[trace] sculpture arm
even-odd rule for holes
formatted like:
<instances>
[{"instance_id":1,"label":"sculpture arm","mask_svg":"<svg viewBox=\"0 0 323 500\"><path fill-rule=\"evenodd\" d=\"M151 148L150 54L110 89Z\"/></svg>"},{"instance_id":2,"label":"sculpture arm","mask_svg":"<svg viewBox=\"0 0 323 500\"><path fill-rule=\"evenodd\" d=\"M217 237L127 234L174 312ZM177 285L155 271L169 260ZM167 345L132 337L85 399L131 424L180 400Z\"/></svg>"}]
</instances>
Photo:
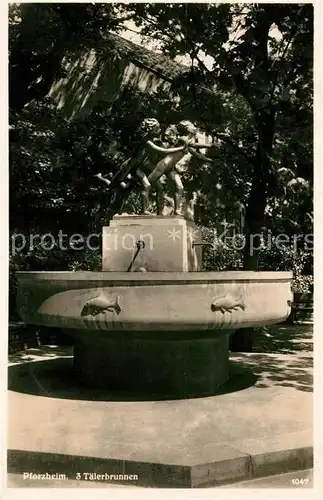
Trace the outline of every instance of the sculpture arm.
<instances>
[{"instance_id":1,"label":"sculpture arm","mask_svg":"<svg viewBox=\"0 0 323 500\"><path fill-rule=\"evenodd\" d=\"M214 143L208 144L192 143L193 142L189 143L189 146L194 147L194 149L199 149L210 148L216 145Z\"/></svg>"},{"instance_id":2,"label":"sculpture arm","mask_svg":"<svg viewBox=\"0 0 323 500\"><path fill-rule=\"evenodd\" d=\"M93 176L95 177L100 181L103 183L104 183L108 186L112 185L111 184L111 180L110 180L105 177L100 173L96 174Z\"/></svg>"},{"instance_id":3,"label":"sculpture arm","mask_svg":"<svg viewBox=\"0 0 323 500\"><path fill-rule=\"evenodd\" d=\"M147 143L146 143L150 148L154 150L165 154L169 154L179 152L184 150L185 148L185 146L176 147L172 148L164 148L156 145L151 141L147 141Z\"/></svg>"},{"instance_id":4,"label":"sculpture arm","mask_svg":"<svg viewBox=\"0 0 323 500\"><path fill-rule=\"evenodd\" d=\"M203 154L198 152L194 149L190 147L188 149L191 154L197 158L205 162L209 163L213 163L213 160L209 158Z\"/></svg>"}]
</instances>

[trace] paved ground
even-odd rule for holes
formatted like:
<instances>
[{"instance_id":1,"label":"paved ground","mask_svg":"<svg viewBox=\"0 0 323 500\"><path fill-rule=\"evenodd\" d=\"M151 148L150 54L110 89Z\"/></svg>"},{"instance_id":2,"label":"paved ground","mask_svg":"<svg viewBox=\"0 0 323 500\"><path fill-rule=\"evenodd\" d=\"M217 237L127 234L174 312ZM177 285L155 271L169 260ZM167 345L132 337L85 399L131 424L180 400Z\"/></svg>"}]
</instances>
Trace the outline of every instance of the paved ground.
<instances>
[{"instance_id":1,"label":"paved ground","mask_svg":"<svg viewBox=\"0 0 323 500\"><path fill-rule=\"evenodd\" d=\"M238 478L250 477L250 456L254 476L273 474L286 470L287 465L296 469L299 463L310 465L308 458L312 444L312 378L311 327L297 327L298 334L291 335L291 328L282 326L279 331L281 345L275 335L275 346L270 348L271 338L266 330L257 337L257 345L264 344L259 351L251 354L233 353L231 358L234 375L230 383L213 397L178 400L164 400L156 395L132 394L121 394L98 391L85 391L73 378L71 370L71 352L69 348L42 347L10 355L9 384L9 472L32 469L49 464L67 464L67 457L85 457L69 470L69 479L74 480L77 469L113 473L136 473L153 481L161 475L182 485L189 470L196 484L211 482L224 483L233 477ZM86 462L86 457L99 457L101 462ZM156 470L157 464L166 464L165 471Z\"/></svg>"},{"instance_id":2,"label":"paved ground","mask_svg":"<svg viewBox=\"0 0 323 500\"><path fill-rule=\"evenodd\" d=\"M292 488L294 489L313 488L313 470L310 469L271 476L254 480L245 481L234 484L227 485L221 487L230 488ZM126 488L131 486L120 485L111 483L104 483L89 481L77 481L73 480L61 481L48 480L43 481L35 480L29 480L27 485L21 474L8 474L7 481L7 486L10 488L24 488L27 486L34 488L45 488L49 487L64 488Z\"/></svg>"},{"instance_id":3,"label":"paved ground","mask_svg":"<svg viewBox=\"0 0 323 500\"><path fill-rule=\"evenodd\" d=\"M223 487L227 488L289 488L298 489L309 488L313 488L313 469L306 469L308 470L296 471L288 473L280 474L258 479L240 482L233 485L227 485Z\"/></svg>"}]
</instances>

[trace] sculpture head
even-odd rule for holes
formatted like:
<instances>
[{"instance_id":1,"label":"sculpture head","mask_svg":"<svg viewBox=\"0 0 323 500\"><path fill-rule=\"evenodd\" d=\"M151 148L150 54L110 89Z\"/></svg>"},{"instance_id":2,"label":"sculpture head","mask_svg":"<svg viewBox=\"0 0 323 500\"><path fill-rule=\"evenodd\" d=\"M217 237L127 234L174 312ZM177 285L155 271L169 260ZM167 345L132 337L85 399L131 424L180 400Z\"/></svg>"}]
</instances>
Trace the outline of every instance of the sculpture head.
<instances>
[{"instance_id":1,"label":"sculpture head","mask_svg":"<svg viewBox=\"0 0 323 500\"><path fill-rule=\"evenodd\" d=\"M178 140L178 133L177 126L175 125L170 125L166 130L164 136L167 142L171 144L176 144Z\"/></svg>"},{"instance_id":2,"label":"sculpture head","mask_svg":"<svg viewBox=\"0 0 323 500\"><path fill-rule=\"evenodd\" d=\"M170 125L166 130L164 135L167 142L174 144L178 143L180 137L192 138L197 134L197 130L193 123L187 120L184 120L177 124Z\"/></svg>"},{"instance_id":3,"label":"sculpture head","mask_svg":"<svg viewBox=\"0 0 323 500\"><path fill-rule=\"evenodd\" d=\"M145 138L150 137L154 137L159 136L161 132L161 128L159 123L157 119L153 118L147 118L142 121L142 122L139 128L140 135Z\"/></svg>"},{"instance_id":4,"label":"sculpture head","mask_svg":"<svg viewBox=\"0 0 323 500\"><path fill-rule=\"evenodd\" d=\"M177 126L178 131L180 135L188 135L193 137L195 136L197 132L197 128L195 127L193 123L187 120L182 120Z\"/></svg>"}]
</instances>

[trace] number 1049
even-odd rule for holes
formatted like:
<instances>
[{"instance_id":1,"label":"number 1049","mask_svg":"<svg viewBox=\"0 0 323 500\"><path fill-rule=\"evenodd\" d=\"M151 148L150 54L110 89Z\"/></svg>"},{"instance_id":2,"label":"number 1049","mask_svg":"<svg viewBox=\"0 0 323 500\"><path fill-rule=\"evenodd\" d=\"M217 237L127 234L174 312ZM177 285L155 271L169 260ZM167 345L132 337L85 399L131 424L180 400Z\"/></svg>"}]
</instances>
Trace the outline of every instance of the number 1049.
<instances>
[{"instance_id":1,"label":"number 1049","mask_svg":"<svg viewBox=\"0 0 323 500\"><path fill-rule=\"evenodd\" d=\"M309 480L308 478L293 478L291 481L293 485L304 485L308 484Z\"/></svg>"}]
</instances>

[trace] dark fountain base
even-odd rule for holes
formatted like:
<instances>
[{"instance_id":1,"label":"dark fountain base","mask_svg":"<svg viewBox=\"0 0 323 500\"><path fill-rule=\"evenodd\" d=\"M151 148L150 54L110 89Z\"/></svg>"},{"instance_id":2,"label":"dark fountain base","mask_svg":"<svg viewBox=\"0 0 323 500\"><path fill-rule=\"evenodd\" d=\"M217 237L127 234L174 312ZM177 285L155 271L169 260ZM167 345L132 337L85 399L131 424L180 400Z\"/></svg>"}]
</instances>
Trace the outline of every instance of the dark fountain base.
<instances>
[{"instance_id":1,"label":"dark fountain base","mask_svg":"<svg viewBox=\"0 0 323 500\"><path fill-rule=\"evenodd\" d=\"M215 338L203 338L195 339L185 338L181 331L181 339L148 339L134 339L130 340L106 339L101 343L91 344L76 342L74 349L74 369L77 377L85 386L114 391L146 392L172 396L188 396L213 394L217 388L224 384L229 379L229 360L228 349L230 332L226 333L222 332Z\"/></svg>"}]
</instances>

